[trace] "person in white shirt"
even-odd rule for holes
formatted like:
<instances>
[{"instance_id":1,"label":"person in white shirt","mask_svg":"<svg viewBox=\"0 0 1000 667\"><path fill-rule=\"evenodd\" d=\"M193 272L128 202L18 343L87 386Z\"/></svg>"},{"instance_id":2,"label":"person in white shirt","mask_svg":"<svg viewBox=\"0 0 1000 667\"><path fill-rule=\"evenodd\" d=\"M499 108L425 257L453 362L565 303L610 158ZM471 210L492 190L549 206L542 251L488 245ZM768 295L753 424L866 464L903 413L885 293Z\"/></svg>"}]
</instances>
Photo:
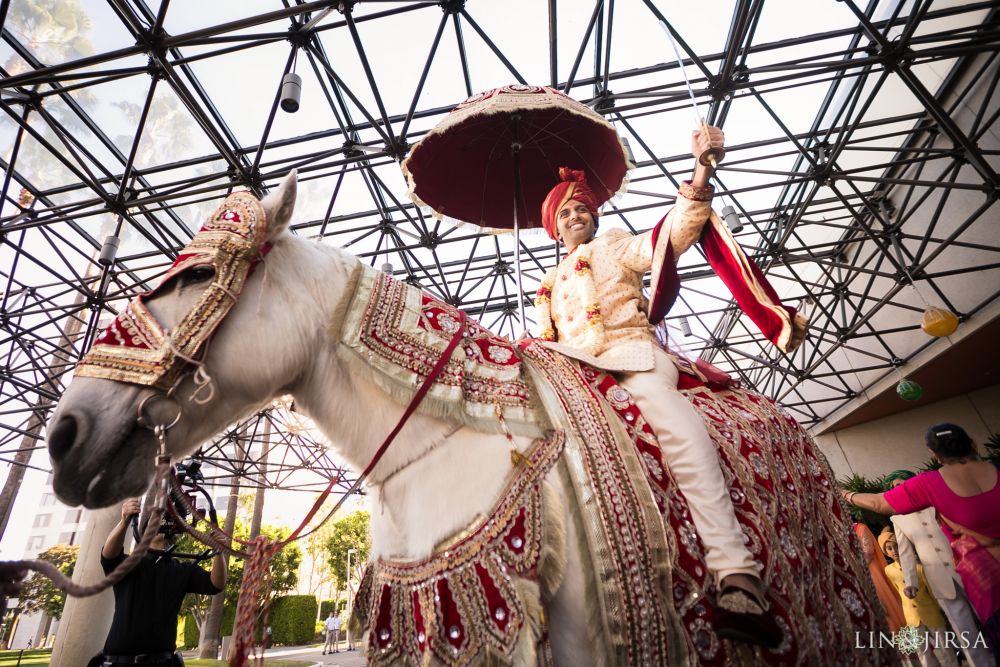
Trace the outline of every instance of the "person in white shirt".
<instances>
[{"instance_id":1,"label":"person in white shirt","mask_svg":"<svg viewBox=\"0 0 1000 667\"><path fill-rule=\"evenodd\" d=\"M339 634L342 620L331 611L325 622L326 640L323 651L323 654L339 652Z\"/></svg>"}]
</instances>

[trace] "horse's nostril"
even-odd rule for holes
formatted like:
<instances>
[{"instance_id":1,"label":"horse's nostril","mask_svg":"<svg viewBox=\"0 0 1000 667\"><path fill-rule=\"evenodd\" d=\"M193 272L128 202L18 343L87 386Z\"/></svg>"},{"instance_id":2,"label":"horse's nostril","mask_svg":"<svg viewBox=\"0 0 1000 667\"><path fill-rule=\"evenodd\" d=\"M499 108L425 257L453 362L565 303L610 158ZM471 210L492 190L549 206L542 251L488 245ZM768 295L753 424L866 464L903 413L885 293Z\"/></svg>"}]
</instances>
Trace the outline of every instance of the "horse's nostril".
<instances>
[{"instance_id":1,"label":"horse's nostril","mask_svg":"<svg viewBox=\"0 0 1000 667\"><path fill-rule=\"evenodd\" d=\"M48 446L51 458L55 461L59 461L66 456L72 448L75 442L78 431L78 426L76 418L70 415L66 415L61 417L58 421L49 431Z\"/></svg>"}]
</instances>

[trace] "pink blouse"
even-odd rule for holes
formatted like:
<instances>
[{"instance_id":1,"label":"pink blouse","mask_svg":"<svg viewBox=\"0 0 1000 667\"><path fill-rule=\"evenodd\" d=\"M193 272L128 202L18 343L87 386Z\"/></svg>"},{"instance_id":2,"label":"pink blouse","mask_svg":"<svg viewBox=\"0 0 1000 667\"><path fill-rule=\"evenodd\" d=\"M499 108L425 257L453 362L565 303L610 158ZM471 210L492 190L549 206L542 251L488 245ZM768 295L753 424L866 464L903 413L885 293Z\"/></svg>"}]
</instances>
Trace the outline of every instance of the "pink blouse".
<instances>
[{"instance_id":1,"label":"pink blouse","mask_svg":"<svg viewBox=\"0 0 1000 667\"><path fill-rule=\"evenodd\" d=\"M925 472L884 493L884 498L896 513L907 514L933 506L938 513L963 527L974 531L991 538L1000 538L1000 469L997 470L998 479L991 490L971 496L960 496L950 489L938 470ZM950 539L954 538L945 527Z\"/></svg>"}]
</instances>

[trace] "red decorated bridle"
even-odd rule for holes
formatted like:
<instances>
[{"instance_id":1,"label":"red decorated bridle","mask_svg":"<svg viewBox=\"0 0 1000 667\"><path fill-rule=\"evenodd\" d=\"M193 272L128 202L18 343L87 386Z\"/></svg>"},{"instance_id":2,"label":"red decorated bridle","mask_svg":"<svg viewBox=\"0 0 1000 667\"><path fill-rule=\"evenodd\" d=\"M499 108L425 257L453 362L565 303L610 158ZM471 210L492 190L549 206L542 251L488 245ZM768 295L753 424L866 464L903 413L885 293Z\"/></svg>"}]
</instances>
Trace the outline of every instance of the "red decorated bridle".
<instances>
[{"instance_id":1,"label":"red decorated bridle","mask_svg":"<svg viewBox=\"0 0 1000 667\"><path fill-rule=\"evenodd\" d=\"M106 379L152 388L138 406L140 424L155 431L160 442L160 455L165 454L164 433L181 419L182 408L174 395L182 380L190 374L198 387L192 399L202 403L212 399L198 396L202 389L212 386L201 361L213 335L237 301L253 271L272 248L266 241L267 225L265 212L258 199L248 192L237 192L228 196L181 252L156 288L133 298L97 339L76 367L76 376ZM195 304L171 330L158 321L145 303L171 281L183 273L205 267L213 268L214 277ZM175 404L177 411L173 419L165 423L154 423L147 413L148 403L159 398L166 398Z\"/></svg>"}]
</instances>

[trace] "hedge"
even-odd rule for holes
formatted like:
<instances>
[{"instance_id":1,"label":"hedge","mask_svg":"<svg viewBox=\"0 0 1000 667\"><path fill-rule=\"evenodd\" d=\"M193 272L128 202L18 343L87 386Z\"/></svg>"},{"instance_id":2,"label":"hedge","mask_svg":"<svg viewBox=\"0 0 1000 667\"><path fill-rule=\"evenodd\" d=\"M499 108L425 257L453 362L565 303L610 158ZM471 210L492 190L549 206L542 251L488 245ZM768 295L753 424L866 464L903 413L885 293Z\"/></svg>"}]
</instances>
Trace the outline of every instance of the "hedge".
<instances>
[{"instance_id":1,"label":"hedge","mask_svg":"<svg viewBox=\"0 0 1000 667\"><path fill-rule=\"evenodd\" d=\"M200 635L198 625L192 614L188 614L184 619L184 637L183 648L188 649L194 648L199 645ZM235 614L235 609L226 605L223 610L223 616L221 630L221 636L231 635L234 624Z\"/></svg>"},{"instance_id":2,"label":"hedge","mask_svg":"<svg viewBox=\"0 0 1000 667\"><path fill-rule=\"evenodd\" d=\"M199 642L199 629L196 621L192 614L189 614L184 617L184 637L183 648L188 649L197 647Z\"/></svg>"},{"instance_id":3,"label":"hedge","mask_svg":"<svg viewBox=\"0 0 1000 667\"><path fill-rule=\"evenodd\" d=\"M308 595L294 595L275 598L272 602L270 610L270 621L273 631L273 644L292 645L302 645L314 641L317 606L315 597ZM193 648L198 646L199 640L198 626L192 615L187 615L184 625L184 648ZM223 636L232 634L236 609L228 606L224 608L221 631ZM259 640L263 629L259 629L257 634Z\"/></svg>"},{"instance_id":4,"label":"hedge","mask_svg":"<svg viewBox=\"0 0 1000 667\"><path fill-rule=\"evenodd\" d=\"M270 622L273 629L273 640L274 644L293 645L301 645L311 642L314 636L315 622L318 610L316 598L311 595L291 595L276 598L271 604L270 615Z\"/></svg>"}]
</instances>

